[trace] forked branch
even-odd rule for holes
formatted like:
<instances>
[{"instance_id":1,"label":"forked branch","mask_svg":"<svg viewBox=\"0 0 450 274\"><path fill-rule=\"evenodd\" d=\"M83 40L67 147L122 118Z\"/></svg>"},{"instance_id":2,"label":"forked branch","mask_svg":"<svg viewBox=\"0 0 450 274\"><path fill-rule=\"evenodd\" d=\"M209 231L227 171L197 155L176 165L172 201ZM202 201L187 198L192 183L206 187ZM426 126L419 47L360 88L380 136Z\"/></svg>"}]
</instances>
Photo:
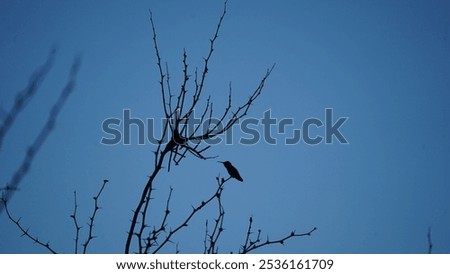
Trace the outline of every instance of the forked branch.
<instances>
[{"instance_id":1,"label":"forked branch","mask_svg":"<svg viewBox=\"0 0 450 274\"><path fill-rule=\"evenodd\" d=\"M251 216L249 219L249 223L246 235L246 239L239 252L241 254L246 254L250 252L265 246L275 244L280 244L284 245L285 241L291 238L298 237L302 237L309 236L318 229L315 227L309 231L305 233L297 233L293 231L288 235L280 239L274 240L270 240L268 236L265 241L261 239L261 232L260 228L257 232L256 237L252 240L251 236L254 232L252 229L253 218Z\"/></svg>"}]
</instances>

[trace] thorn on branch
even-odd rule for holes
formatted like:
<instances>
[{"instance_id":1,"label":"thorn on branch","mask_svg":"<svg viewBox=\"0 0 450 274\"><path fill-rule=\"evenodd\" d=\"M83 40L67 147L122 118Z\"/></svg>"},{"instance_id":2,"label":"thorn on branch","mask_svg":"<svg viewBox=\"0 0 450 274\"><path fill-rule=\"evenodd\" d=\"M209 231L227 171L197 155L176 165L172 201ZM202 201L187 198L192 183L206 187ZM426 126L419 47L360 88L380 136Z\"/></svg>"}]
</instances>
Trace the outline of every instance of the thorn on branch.
<instances>
[{"instance_id":1,"label":"thorn on branch","mask_svg":"<svg viewBox=\"0 0 450 274\"><path fill-rule=\"evenodd\" d=\"M89 222L88 225L89 229L88 236L84 244L83 245L83 254L86 254L88 245L96 236L93 236L93 230L95 218L97 213L100 208L98 204L98 200L104 189L106 185L109 181L105 179L99 191L96 196L93 197L94 203L94 209L92 214L89 218Z\"/></svg>"},{"instance_id":2,"label":"thorn on branch","mask_svg":"<svg viewBox=\"0 0 450 274\"><path fill-rule=\"evenodd\" d=\"M3 207L7 215L8 219L16 225L22 233L20 237L21 237L25 236L31 240L36 244L40 245L44 247L50 252L54 254L58 253L50 246L49 242L45 243L41 242L38 238L39 237L34 236L29 233L29 228L25 229L23 227L20 223L21 218L15 219L12 216L8 206L7 201L4 197L1 197L0 201L3 203Z\"/></svg>"}]
</instances>

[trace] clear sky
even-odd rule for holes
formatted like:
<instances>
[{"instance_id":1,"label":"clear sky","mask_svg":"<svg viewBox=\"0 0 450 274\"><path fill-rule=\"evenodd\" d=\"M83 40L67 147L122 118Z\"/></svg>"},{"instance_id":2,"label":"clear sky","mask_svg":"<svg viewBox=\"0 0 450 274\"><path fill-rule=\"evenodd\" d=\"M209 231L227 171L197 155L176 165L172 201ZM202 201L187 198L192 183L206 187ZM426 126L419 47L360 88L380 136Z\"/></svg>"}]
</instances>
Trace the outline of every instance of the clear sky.
<instances>
[{"instance_id":1,"label":"clear sky","mask_svg":"<svg viewBox=\"0 0 450 274\"><path fill-rule=\"evenodd\" d=\"M240 171L245 183L229 182L224 190L225 230L219 245L222 252L236 252L244 241L248 218L253 215L255 228L274 239L289 234L292 229L302 233L318 227L310 237L290 239L284 246L271 246L258 251L265 253L426 253L428 249L427 233L430 226L434 253L450 253L450 110L450 2L443 1L244 1L231 0L210 66L204 95L211 95L218 114L227 101L228 81L232 81L235 104L245 102L269 66L277 64L262 93L249 112L249 117L261 119L267 110L278 120L290 117L295 123L283 133L271 132L277 143L273 145L262 140L252 145L239 144L239 130L234 127L233 145L220 144L212 147L207 154L231 161ZM49 110L66 82L72 60L78 54L82 54L82 63L74 91L61 113L54 130L40 151L9 205L12 212L30 232L62 253L73 253L74 226L70 217L73 210L73 190L77 191L79 208L78 217L83 228L81 239L85 239L88 219L93 207L93 197L104 179L110 180L100 200L101 209L95 222L95 238L89 248L90 253L122 253L131 217L141 191L153 167L153 144L138 145L136 126L131 132L131 144L102 145L102 121L112 117L121 118L124 109L129 109L133 117L160 119L162 110L148 10L152 9L162 57L169 65L176 88L180 82L182 49L186 48L190 67L201 66L223 6L223 1L22 1L2 0L0 4L0 118L4 119L14 102L15 95L25 87L32 72L44 62L51 48L58 48L54 65L35 96L27 105L6 137L0 152L0 183L8 182L26 154L26 150L46 121ZM227 172L216 160L202 161L191 155L169 173L162 172L156 182L154 215L161 215L170 185L174 188L170 225L174 226L215 188L215 176ZM331 143L285 145L285 140L310 117L325 122L326 108L333 108L333 123L341 117L349 118L339 129L349 143L341 145L335 137ZM0 217L0 253L46 253L45 249L25 238L3 213ZM202 253L205 220L215 218L217 209L214 205L194 219L174 240L182 253ZM324 135L325 126L317 129L313 126L309 136ZM168 253L176 251L174 243L163 250ZM255 126L261 134L264 128Z\"/></svg>"}]
</instances>

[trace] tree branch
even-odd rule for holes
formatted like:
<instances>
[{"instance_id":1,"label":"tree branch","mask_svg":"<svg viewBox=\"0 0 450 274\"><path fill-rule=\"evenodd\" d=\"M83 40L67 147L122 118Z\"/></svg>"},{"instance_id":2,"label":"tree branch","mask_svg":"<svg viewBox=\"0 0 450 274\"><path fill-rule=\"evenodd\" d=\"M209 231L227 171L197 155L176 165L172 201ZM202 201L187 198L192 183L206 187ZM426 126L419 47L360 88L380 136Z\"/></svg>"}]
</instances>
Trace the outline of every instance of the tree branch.
<instances>
[{"instance_id":1,"label":"tree branch","mask_svg":"<svg viewBox=\"0 0 450 274\"><path fill-rule=\"evenodd\" d=\"M217 244L219 239L221 235L224 230L223 226L225 213L224 208L222 204L222 200L221 199L222 195L218 195L220 196L217 196L217 201L219 212L217 219L214 220L214 227L211 234L209 235L208 236L208 231L206 227L205 244L205 253L210 254L217 254L218 252L218 246ZM206 237L208 237L209 238L208 243L208 248L206 248ZM219 178L217 177L216 179L220 187L220 185Z\"/></svg>"},{"instance_id":2,"label":"tree branch","mask_svg":"<svg viewBox=\"0 0 450 274\"><path fill-rule=\"evenodd\" d=\"M20 222L21 219L14 219L11 214L8 207L7 203L8 203L6 199L2 196L1 200L6 213L9 219L21 230L22 234L22 236L25 236L30 239L35 243L42 246L48 250L50 252L54 254L58 253L51 247L49 242L44 243L37 238L29 233L29 229L24 229Z\"/></svg>"},{"instance_id":3,"label":"tree branch","mask_svg":"<svg viewBox=\"0 0 450 274\"><path fill-rule=\"evenodd\" d=\"M101 209L98 204L98 200L103 191L105 187L105 186L109 181L105 179L97 195L93 197L94 203L94 209L92 214L90 218L89 219L89 224L88 222L89 229L88 236L84 244L83 245L83 254L86 254L88 245L90 244L91 240L92 240L97 236L93 236L93 228L96 215L98 210Z\"/></svg>"},{"instance_id":4,"label":"tree branch","mask_svg":"<svg viewBox=\"0 0 450 274\"><path fill-rule=\"evenodd\" d=\"M74 191L74 210L72 215L69 216L73 219L73 220L75 228L75 237L74 241L75 241L74 249L74 253L77 254L78 254L78 249L79 233L81 228L78 224L77 217L77 210L78 208L76 191Z\"/></svg>"},{"instance_id":5,"label":"tree branch","mask_svg":"<svg viewBox=\"0 0 450 274\"><path fill-rule=\"evenodd\" d=\"M252 227L253 218L251 216L249 219L249 223L244 244L241 248L239 252L241 254L246 254L250 252L265 246L275 244L280 244L284 245L285 241L291 238L298 237L310 236L313 232L317 230L316 226L308 232L299 234L294 231L293 231L288 235L277 240L269 240L269 237L267 237L266 241L262 242L261 239L261 230L258 230L258 232L255 240L251 239L250 235L253 234Z\"/></svg>"},{"instance_id":6,"label":"tree branch","mask_svg":"<svg viewBox=\"0 0 450 274\"><path fill-rule=\"evenodd\" d=\"M218 187L214 194L211 195L206 201L202 201L197 207L193 207L191 212L186 218L183 222L174 229L173 230L171 229L167 236L164 240L152 253L154 254L156 253L169 242L170 242L172 237L180 230L184 227L187 227L189 222L198 212L212 201L215 199L220 197L223 191L223 187L224 185L230 178L226 179L228 180L223 180L219 182Z\"/></svg>"}]
</instances>

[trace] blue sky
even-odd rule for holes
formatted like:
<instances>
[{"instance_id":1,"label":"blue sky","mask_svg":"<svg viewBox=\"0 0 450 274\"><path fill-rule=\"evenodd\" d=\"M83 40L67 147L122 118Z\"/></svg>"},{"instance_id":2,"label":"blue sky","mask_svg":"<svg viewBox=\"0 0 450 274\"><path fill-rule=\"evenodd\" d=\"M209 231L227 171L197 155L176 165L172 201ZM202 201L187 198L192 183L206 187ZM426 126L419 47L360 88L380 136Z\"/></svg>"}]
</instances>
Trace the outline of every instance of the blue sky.
<instances>
[{"instance_id":1,"label":"blue sky","mask_svg":"<svg viewBox=\"0 0 450 274\"><path fill-rule=\"evenodd\" d=\"M427 231L432 228L433 253L446 253L450 251L449 157L450 115L447 105L450 99L450 3L446 1L231 1L210 66L204 95L211 95L218 113L227 101L228 83L232 80L234 103L243 103L269 67L276 65L261 95L251 108L248 116L260 119L269 108L274 119L292 118L295 122L285 134L273 134L278 144L271 145L261 141L254 145L220 144L211 148L209 153L221 160L230 160L240 171L245 183L230 182L224 191L225 231L219 244L222 252L237 251L244 240L248 217L253 216L255 228L275 239L293 231L304 232L318 228L310 237L292 239L283 246L272 246L259 250L264 253L424 253L428 252ZM136 131L132 131L132 144L105 146L99 142L104 136L101 126L104 119L122 116L123 109L130 109L132 117L159 119L162 112L148 10L153 12L162 58L169 64L175 87L180 86L182 48L187 50L190 68L201 66L223 6L223 1L59 1L5 1L0 2L0 78L0 103L2 119L12 106L16 93L25 87L31 74L45 59L50 49L55 46L58 50L54 65L40 88L5 139L0 154L0 182L8 182L25 155L26 149L45 122L49 110L67 80L70 65L75 55L81 54L83 59L75 90L59 116L56 127L35 159L31 168L10 203L11 210L31 232L63 254L73 252L74 225L69 217L73 210L73 190L78 191L79 219L85 234L93 205L92 198L105 178L111 180L99 201L102 207L95 223L95 238L88 250L92 253L122 253L132 212L153 165L152 144L138 145ZM171 223L173 227L189 212L191 206L206 198L215 188L215 177L226 172L216 160L204 161L190 156L169 173L163 172L158 176L154 213L160 216L170 186L174 187ZM340 129L350 144L331 143L284 145L284 138L311 116L324 121L326 108L333 108L334 119L350 117ZM216 217L216 208L212 206L193 220L175 239L182 253L199 253L203 251L204 221ZM46 251L23 237L3 213L0 217L0 253L42 253ZM175 252L175 245L168 245L164 252ZM322 127L310 134L323 134ZM242 135L235 131L234 141Z\"/></svg>"}]
</instances>

